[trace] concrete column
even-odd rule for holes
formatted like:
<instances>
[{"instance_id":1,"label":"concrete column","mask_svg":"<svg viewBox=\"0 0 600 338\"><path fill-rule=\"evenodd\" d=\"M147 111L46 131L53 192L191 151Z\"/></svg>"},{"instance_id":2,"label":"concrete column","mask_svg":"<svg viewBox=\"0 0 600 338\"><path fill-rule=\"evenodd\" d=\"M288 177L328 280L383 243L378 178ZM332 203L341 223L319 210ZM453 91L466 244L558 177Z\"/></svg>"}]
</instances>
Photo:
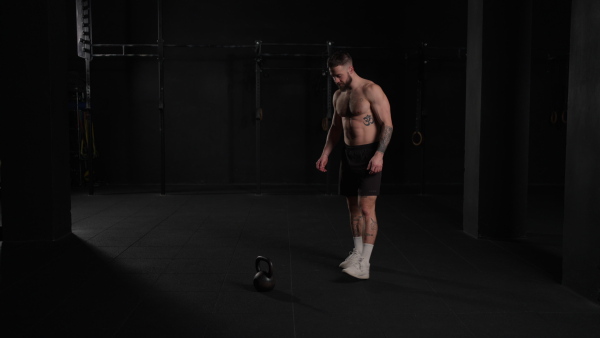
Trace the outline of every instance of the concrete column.
<instances>
[{"instance_id":1,"label":"concrete column","mask_svg":"<svg viewBox=\"0 0 600 338\"><path fill-rule=\"evenodd\" d=\"M525 236L525 222L527 209L529 112L530 102L531 39L532 1L468 0L466 117L465 132L465 157L463 223L463 230L473 237L498 238L519 238Z\"/></svg>"},{"instance_id":2,"label":"concrete column","mask_svg":"<svg viewBox=\"0 0 600 338\"><path fill-rule=\"evenodd\" d=\"M566 161L565 174L565 202L563 230L563 284L573 289L584 296L596 301L600 301L600 132L600 49L600 3L596 0L572 0L571 25L567 127Z\"/></svg>"},{"instance_id":3,"label":"concrete column","mask_svg":"<svg viewBox=\"0 0 600 338\"><path fill-rule=\"evenodd\" d=\"M68 95L67 78L67 26L66 14L75 15L66 11L65 1L34 0L30 1L4 1L0 10L2 16L3 68L8 73L3 82L8 88L1 120L0 144L1 176L2 235L4 244L30 242L50 242L66 236L71 233L69 161L69 124L67 102Z\"/></svg>"}]
</instances>

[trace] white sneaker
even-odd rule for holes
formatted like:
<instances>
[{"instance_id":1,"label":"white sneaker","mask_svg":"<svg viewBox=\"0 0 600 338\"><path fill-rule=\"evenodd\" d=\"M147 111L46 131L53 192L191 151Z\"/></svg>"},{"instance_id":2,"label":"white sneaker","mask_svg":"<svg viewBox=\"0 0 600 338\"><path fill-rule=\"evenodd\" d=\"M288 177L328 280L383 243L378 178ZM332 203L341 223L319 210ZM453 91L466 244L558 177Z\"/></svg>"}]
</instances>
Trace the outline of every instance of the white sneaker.
<instances>
[{"instance_id":1,"label":"white sneaker","mask_svg":"<svg viewBox=\"0 0 600 338\"><path fill-rule=\"evenodd\" d=\"M358 262L357 262L351 266L342 270L344 272L356 278L361 279L369 279L369 272L370 264L365 262L363 264L363 258L361 257Z\"/></svg>"},{"instance_id":2,"label":"white sneaker","mask_svg":"<svg viewBox=\"0 0 600 338\"><path fill-rule=\"evenodd\" d=\"M349 255L342 263L338 266L344 269L349 267L358 262L361 257L361 256L357 251L355 247L350 253L349 251Z\"/></svg>"}]
</instances>

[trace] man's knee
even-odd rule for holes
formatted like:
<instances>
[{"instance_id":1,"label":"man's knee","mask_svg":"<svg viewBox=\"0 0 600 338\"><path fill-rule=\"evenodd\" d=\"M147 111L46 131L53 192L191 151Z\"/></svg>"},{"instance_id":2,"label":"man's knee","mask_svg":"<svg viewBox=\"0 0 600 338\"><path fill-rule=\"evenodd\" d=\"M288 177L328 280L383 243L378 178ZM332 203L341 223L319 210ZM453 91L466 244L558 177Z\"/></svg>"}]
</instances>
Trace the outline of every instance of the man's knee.
<instances>
[{"instance_id":1,"label":"man's knee","mask_svg":"<svg viewBox=\"0 0 600 338\"><path fill-rule=\"evenodd\" d=\"M365 214L374 214L376 201L377 196L365 196L360 198L360 208L362 213Z\"/></svg>"},{"instance_id":2,"label":"man's knee","mask_svg":"<svg viewBox=\"0 0 600 338\"><path fill-rule=\"evenodd\" d=\"M376 215L374 206L362 206L361 208L361 212L364 218L368 219L375 218L376 218L375 213Z\"/></svg>"},{"instance_id":3,"label":"man's knee","mask_svg":"<svg viewBox=\"0 0 600 338\"><path fill-rule=\"evenodd\" d=\"M368 220L369 219L376 218L375 213L375 212L374 208L363 208L362 207L361 212L364 218Z\"/></svg>"}]
</instances>

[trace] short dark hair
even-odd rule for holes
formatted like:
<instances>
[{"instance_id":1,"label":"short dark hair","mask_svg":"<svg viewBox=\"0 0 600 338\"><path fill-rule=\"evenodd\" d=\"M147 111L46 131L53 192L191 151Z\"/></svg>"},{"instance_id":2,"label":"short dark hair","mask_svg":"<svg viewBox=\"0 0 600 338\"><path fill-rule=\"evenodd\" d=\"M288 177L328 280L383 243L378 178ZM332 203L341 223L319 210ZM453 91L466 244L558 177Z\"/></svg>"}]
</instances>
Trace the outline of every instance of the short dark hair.
<instances>
[{"instance_id":1,"label":"short dark hair","mask_svg":"<svg viewBox=\"0 0 600 338\"><path fill-rule=\"evenodd\" d=\"M351 64L352 64L352 59L351 55L347 52L342 50L337 50L328 57L327 64L328 67L331 68L342 65Z\"/></svg>"}]
</instances>

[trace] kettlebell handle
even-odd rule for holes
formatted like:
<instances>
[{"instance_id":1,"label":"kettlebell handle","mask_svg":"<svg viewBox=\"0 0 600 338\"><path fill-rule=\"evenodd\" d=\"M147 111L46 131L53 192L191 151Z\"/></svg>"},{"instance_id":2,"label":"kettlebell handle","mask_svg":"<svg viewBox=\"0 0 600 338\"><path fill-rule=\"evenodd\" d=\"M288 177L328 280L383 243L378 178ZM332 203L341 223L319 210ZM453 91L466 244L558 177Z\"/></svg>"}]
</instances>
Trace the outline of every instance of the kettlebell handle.
<instances>
[{"instance_id":1,"label":"kettlebell handle","mask_svg":"<svg viewBox=\"0 0 600 338\"><path fill-rule=\"evenodd\" d=\"M269 267L268 271L266 273L267 277L271 278L273 271L273 266L271 260L266 257L262 256L258 256L256 259L255 263L256 271L259 272L261 271L260 265L261 261L263 261L267 263Z\"/></svg>"}]
</instances>

